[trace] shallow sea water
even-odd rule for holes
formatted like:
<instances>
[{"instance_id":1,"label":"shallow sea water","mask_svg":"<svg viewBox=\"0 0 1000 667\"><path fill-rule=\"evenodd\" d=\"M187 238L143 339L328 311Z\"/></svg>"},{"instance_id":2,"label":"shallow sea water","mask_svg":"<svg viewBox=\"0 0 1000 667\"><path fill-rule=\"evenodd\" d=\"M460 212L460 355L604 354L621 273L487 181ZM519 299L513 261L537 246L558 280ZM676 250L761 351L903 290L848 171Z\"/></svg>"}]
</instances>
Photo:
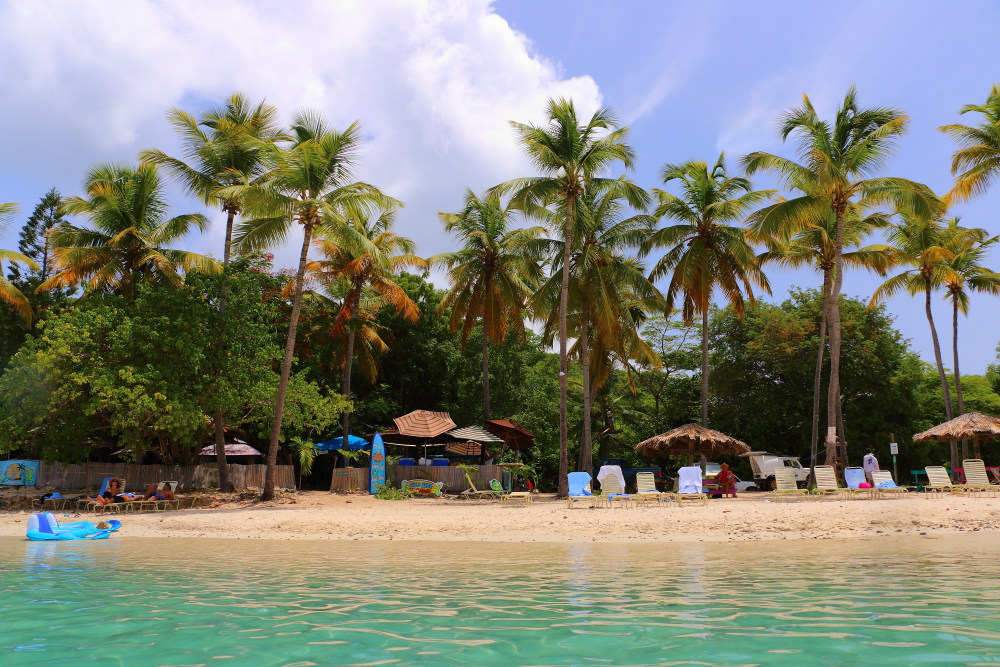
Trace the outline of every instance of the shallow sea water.
<instances>
[{"instance_id":1,"label":"shallow sea water","mask_svg":"<svg viewBox=\"0 0 1000 667\"><path fill-rule=\"evenodd\" d=\"M680 665L723 666L1000 665L1000 539L970 534L949 539L886 538L882 540L660 545L269 541L123 538L91 543L37 543L0 537L0 665L190 666L427 665Z\"/></svg>"}]
</instances>

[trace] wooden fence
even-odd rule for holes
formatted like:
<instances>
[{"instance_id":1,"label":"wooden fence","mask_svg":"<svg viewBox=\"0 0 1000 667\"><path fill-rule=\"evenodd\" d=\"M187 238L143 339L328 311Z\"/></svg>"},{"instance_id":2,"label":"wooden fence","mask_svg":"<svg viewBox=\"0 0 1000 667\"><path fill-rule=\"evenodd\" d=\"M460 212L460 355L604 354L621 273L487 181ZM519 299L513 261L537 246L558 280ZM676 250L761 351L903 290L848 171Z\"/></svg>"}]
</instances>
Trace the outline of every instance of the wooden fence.
<instances>
[{"instance_id":1,"label":"wooden fence","mask_svg":"<svg viewBox=\"0 0 1000 667\"><path fill-rule=\"evenodd\" d=\"M77 465L64 465L60 463L47 464L40 462L36 487L46 486L63 489L98 488L105 477L117 477L126 479L126 491L144 490L148 485L168 480L177 481L180 488L184 489L218 487L218 468L214 465L180 466L88 463ZM262 488L266 465L240 465L230 464L229 468L232 482L237 489ZM293 466L279 465L276 469L276 488L295 489Z\"/></svg>"},{"instance_id":2,"label":"wooden fence","mask_svg":"<svg viewBox=\"0 0 1000 667\"><path fill-rule=\"evenodd\" d=\"M462 468L447 466L399 466L391 463L387 468L386 477L388 485L397 489L403 480L422 479L444 483L443 492L457 494L469 487L465 479L465 472ZM331 491L368 490L368 468L342 468L334 470L331 485ZM477 471L470 475L477 488L484 491L487 487L491 479L502 479L503 466L479 466Z\"/></svg>"}]
</instances>

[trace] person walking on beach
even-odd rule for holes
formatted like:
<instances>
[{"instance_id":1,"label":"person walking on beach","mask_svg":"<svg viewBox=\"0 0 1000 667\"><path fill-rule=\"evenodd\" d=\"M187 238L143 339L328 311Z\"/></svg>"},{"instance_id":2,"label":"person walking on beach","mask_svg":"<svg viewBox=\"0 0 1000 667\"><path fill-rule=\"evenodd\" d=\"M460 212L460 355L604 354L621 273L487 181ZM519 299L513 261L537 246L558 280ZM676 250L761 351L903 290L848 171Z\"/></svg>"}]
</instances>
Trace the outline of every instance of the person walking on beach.
<instances>
[{"instance_id":1,"label":"person walking on beach","mask_svg":"<svg viewBox=\"0 0 1000 667\"><path fill-rule=\"evenodd\" d=\"M863 468L865 476L870 484L872 481L872 472L880 470L877 459L872 453L870 449L866 449L863 459Z\"/></svg>"}]
</instances>

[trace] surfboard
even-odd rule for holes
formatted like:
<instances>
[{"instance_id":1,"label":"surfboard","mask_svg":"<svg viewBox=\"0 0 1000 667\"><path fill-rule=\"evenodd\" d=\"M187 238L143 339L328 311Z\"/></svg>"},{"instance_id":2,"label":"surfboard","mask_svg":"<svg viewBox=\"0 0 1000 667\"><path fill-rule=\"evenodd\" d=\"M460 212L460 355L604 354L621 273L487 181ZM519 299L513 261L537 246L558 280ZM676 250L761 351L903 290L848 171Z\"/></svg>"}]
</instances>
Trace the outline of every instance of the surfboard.
<instances>
[{"instance_id":1,"label":"surfboard","mask_svg":"<svg viewBox=\"0 0 1000 667\"><path fill-rule=\"evenodd\" d=\"M376 432L373 438L370 459L370 493L377 493L378 487L386 484L386 462L384 445L380 434Z\"/></svg>"}]
</instances>

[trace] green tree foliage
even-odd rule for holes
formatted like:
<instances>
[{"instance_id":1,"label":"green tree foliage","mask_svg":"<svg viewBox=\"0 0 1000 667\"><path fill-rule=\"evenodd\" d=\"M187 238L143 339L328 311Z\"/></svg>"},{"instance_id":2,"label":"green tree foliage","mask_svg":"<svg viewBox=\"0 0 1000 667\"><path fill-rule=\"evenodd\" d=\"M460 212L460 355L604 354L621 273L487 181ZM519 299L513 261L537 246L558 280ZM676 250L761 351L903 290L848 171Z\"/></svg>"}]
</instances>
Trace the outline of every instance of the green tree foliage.
<instances>
[{"instance_id":1,"label":"green tree foliage","mask_svg":"<svg viewBox=\"0 0 1000 667\"><path fill-rule=\"evenodd\" d=\"M954 139L961 147L952 157L952 172L956 177L955 184L949 195L953 202L962 202L985 193L1000 174L1000 84L993 84L984 105L966 105L960 110L960 114L975 113L981 114L982 122L975 127L956 124L949 125L938 128Z\"/></svg>"}]
</instances>

